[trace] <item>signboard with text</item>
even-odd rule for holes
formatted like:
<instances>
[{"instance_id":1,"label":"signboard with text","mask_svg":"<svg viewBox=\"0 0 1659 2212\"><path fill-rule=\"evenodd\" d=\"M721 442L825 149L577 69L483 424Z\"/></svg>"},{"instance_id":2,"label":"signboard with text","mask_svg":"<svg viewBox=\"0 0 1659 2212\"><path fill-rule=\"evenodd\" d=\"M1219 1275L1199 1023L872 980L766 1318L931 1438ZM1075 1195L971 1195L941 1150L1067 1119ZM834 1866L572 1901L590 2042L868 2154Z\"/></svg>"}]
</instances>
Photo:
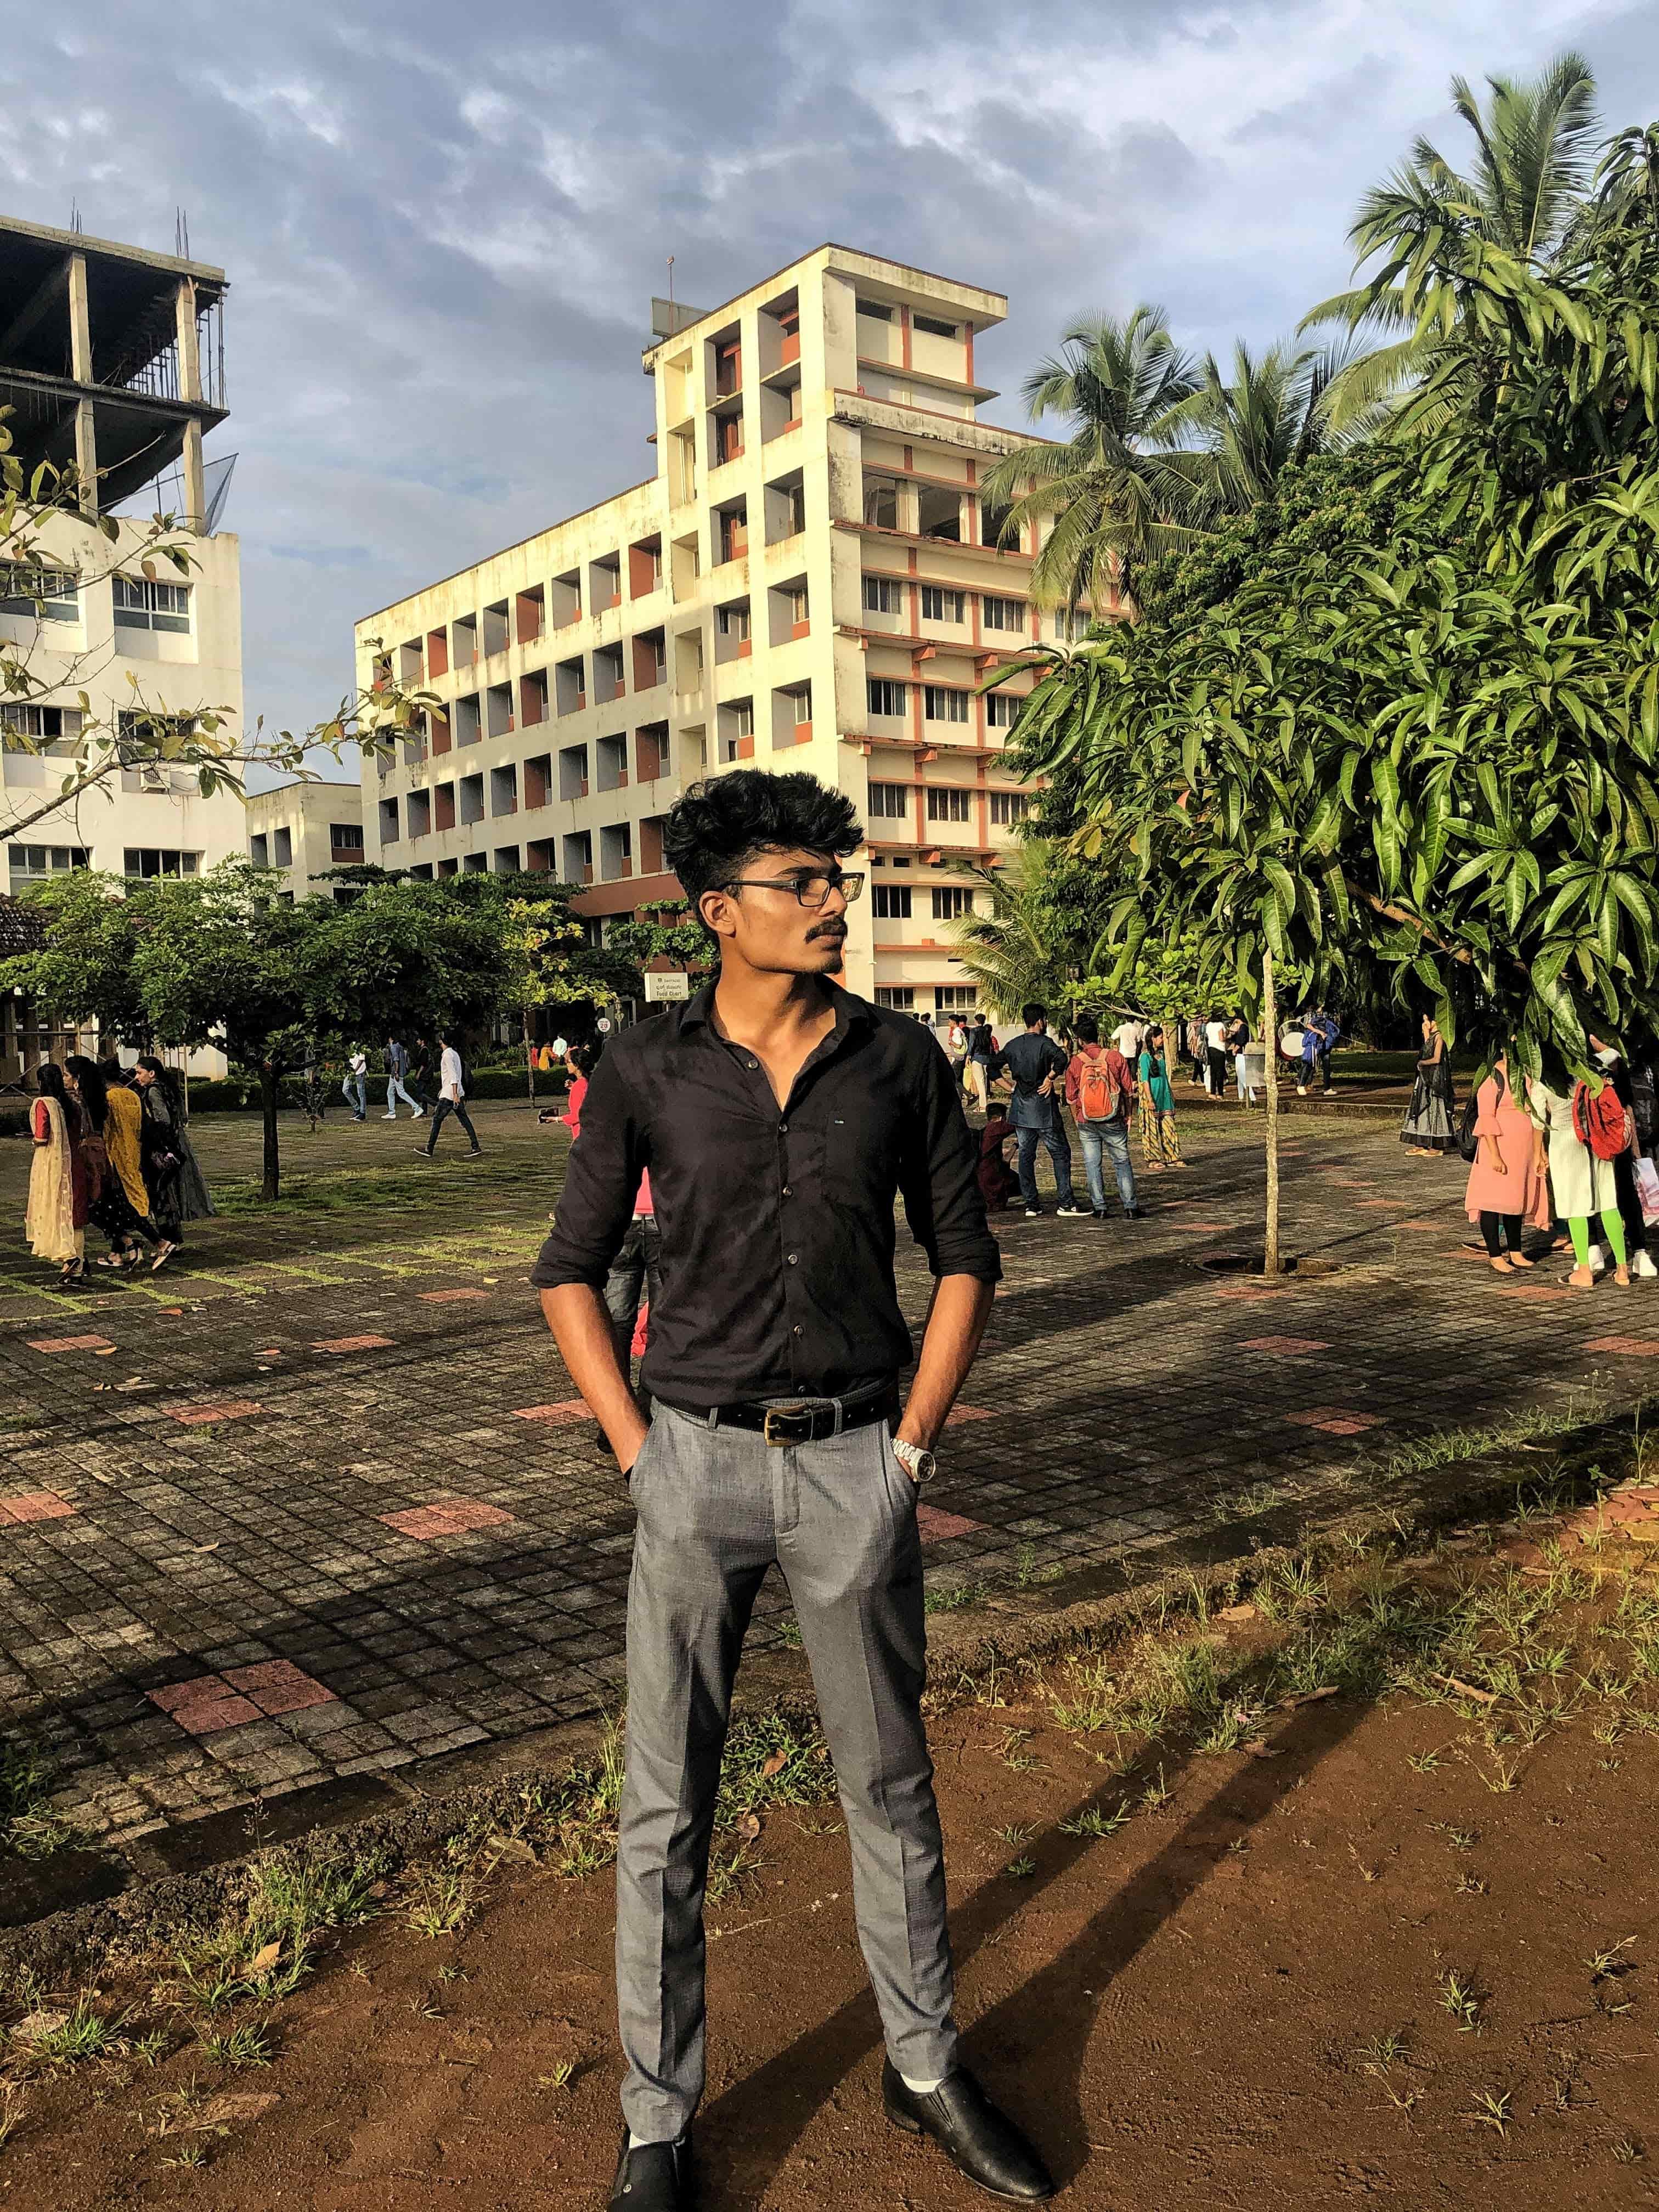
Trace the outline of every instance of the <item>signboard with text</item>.
<instances>
[{"instance_id":1,"label":"signboard with text","mask_svg":"<svg viewBox=\"0 0 1659 2212\"><path fill-rule=\"evenodd\" d=\"M645 997L647 1003L659 1003L687 1000L690 994L690 978L684 971L647 972L644 975Z\"/></svg>"}]
</instances>

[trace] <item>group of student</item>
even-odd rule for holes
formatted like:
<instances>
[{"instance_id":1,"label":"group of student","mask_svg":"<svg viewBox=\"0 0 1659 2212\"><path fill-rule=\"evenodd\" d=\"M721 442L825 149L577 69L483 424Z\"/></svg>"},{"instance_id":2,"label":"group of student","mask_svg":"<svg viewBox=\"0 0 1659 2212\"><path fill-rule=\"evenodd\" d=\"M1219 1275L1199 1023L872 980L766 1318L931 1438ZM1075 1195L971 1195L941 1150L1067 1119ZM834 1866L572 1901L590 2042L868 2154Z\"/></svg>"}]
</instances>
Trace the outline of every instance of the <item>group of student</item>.
<instances>
[{"instance_id":1,"label":"group of student","mask_svg":"<svg viewBox=\"0 0 1659 2212\"><path fill-rule=\"evenodd\" d=\"M184 1090L179 1077L152 1054L141 1055L129 1072L113 1057L101 1063L78 1054L38 1067L29 1124L33 1145L24 1228L33 1255L62 1267L55 1287L70 1290L87 1280L86 1235L89 1227L105 1236L109 1249L94 1264L111 1272L160 1271L182 1247L184 1222L213 1215L213 1202L190 1139Z\"/></svg>"},{"instance_id":2,"label":"group of student","mask_svg":"<svg viewBox=\"0 0 1659 2212\"><path fill-rule=\"evenodd\" d=\"M1000 1212L1018 1199L1029 1218L1043 1212L1035 1171L1039 1146L1048 1152L1055 1188L1055 1218L1107 1218L1104 1166L1109 1158L1123 1218L1140 1217L1129 1131L1137 1125L1144 1170L1155 1172L1183 1169L1163 1027L1126 1020L1103 1044L1095 1017L1080 1013L1073 1024L1067 1049L1048 1035L1046 1008L1034 1001L1021 1008L1023 1032L979 1059L982 1091L1006 1079L1012 1090L1006 1112L999 1100L981 1131L978 1181L988 1208ZM1071 1152L1062 1108L1069 1109L1082 1151L1090 1206L1079 1206L1073 1185ZM1017 1142L1017 1169L1009 1170L1004 1150L1011 1135Z\"/></svg>"}]
</instances>

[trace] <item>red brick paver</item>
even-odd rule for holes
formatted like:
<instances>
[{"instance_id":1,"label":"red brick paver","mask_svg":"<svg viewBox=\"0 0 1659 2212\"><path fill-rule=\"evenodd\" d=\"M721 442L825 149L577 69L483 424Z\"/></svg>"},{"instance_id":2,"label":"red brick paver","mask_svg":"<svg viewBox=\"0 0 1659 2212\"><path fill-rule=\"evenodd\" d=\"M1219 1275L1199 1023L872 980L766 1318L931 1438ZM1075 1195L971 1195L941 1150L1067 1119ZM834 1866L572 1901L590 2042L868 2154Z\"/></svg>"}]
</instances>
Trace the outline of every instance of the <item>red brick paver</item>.
<instances>
[{"instance_id":1,"label":"red brick paver","mask_svg":"<svg viewBox=\"0 0 1659 2212\"><path fill-rule=\"evenodd\" d=\"M1382 1416L1370 1415L1345 1407L1323 1407L1297 1409L1284 1416L1291 1423L1338 1435L1358 1434L1381 1424Z\"/></svg>"},{"instance_id":2,"label":"red brick paver","mask_svg":"<svg viewBox=\"0 0 1659 2212\"><path fill-rule=\"evenodd\" d=\"M439 1304L483 1300L487 1298L487 1292L482 1290L458 1288L429 1291L418 1294L422 1303Z\"/></svg>"},{"instance_id":3,"label":"red brick paver","mask_svg":"<svg viewBox=\"0 0 1659 2212\"><path fill-rule=\"evenodd\" d=\"M222 1420L242 1419L260 1413L263 1409L259 1402L248 1401L232 1401L216 1404L173 1408L169 1409L171 1418L185 1425L197 1425Z\"/></svg>"},{"instance_id":4,"label":"red brick paver","mask_svg":"<svg viewBox=\"0 0 1659 2212\"><path fill-rule=\"evenodd\" d=\"M272 1661L204 1675L147 1692L150 1700L191 1735L199 1735L337 1700L335 1692L287 1661Z\"/></svg>"},{"instance_id":5,"label":"red brick paver","mask_svg":"<svg viewBox=\"0 0 1659 2212\"><path fill-rule=\"evenodd\" d=\"M0 1498L0 1527L70 1516L76 1510L73 1505L54 1493L42 1491Z\"/></svg>"},{"instance_id":6,"label":"red brick paver","mask_svg":"<svg viewBox=\"0 0 1659 2212\"><path fill-rule=\"evenodd\" d=\"M111 1340L98 1334L85 1334L77 1336L27 1340L27 1348L46 1354L56 1354L83 1350L112 1350L115 1348Z\"/></svg>"},{"instance_id":7,"label":"red brick paver","mask_svg":"<svg viewBox=\"0 0 1659 2212\"><path fill-rule=\"evenodd\" d=\"M993 1409L958 1403L948 1415L945 1426L951 1426L996 1418Z\"/></svg>"},{"instance_id":8,"label":"red brick paver","mask_svg":"<svg viewBox=\"0 0 1659 2212\"><path fill-rule=\"evenodd\" d=\"M310 1347L313 1352L337 1354L377 1348L389 1348L395 1340L381 1334L362 1334L313 1343Z\"/></svg>"},{"instance_id":9,"label":"red brick paver","mask_svg":"<svg viewBox=\"0 0 1659 2212\"><path fill-rule=\"evenodd\" d=\"M1297 1357L1329 1349L1327 1341L1288 1336L1271 1336L1245 1340L1243 1348L1261 1352L1273 1356Z\"/></svg>"},{"instance_id":10,"label":"red brick paver","mask_svg":"<svg viewBox=\"0 0 1659 2212\"><path fill-rule=\"evenodd\" d=\"M477 1528L514 1523L514 1516L500 1509L479 1501L454 1499L379 1516L380 1520L401 1534L422 1541L468 1532Z\"/></svg>"},{"instance_id":11,"label":"red brick paver","mask_svg":"<svg viewBox=\"0 0 1659 2212\"><path fill-rule=\"evenodd\" d=\"M1659 1339L1650 1340L1620 1335L1610 1335L1589 1341L1583 1348L1589 1352L1603 1352L1625 1357L1641 1358L1659 1356Z\"/></svg>"},{"instance_id":12,"label":"red brick paver","mask_svg":"<svg viewBox=\"0 0 1659 2212\"><path fill-rule=\"evenodd\" d=\"M567 1425L596 1419L584 1401L579 1398L574 1400L513 1410L514 1418L556 1425Z\"/></svg>"},{"instance_id":13,"label":"red brick paver","mask_svg":"<svg viewBox=\"0 0 1659 2212\"><path fill-rule=\"evenodd\" d=\"M927 1543L948 1540L977 1531L987 1525L969 1517L925 1504L919 1504L916 1510L918 1528L922 1541Z\"/></svg>"}]
</instances>

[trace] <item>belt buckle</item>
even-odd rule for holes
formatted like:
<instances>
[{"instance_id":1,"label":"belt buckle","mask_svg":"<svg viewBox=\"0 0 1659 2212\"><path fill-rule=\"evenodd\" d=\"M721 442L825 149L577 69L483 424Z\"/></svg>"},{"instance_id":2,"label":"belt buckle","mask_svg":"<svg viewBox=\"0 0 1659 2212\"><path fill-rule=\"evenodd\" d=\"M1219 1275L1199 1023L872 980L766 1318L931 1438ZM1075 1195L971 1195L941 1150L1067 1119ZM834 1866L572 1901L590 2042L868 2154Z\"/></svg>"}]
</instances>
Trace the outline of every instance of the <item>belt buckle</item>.
<instances>
[{"instance_id":1,"label":"belt buckle","mask_svg":"<svg viewBox=\"0 0 1659 2212\"><path fill-rule=\"evenodd\" d=\"M767 1445L781 1447L811 1440L811 1411L810 1403L804 1401L799 1404L765 1409L763 1427L763 1440ZM781 1424L804 1422L804 1429L796 1433L775 1432L775 1423Z\"/></svg>"}]
</instances>

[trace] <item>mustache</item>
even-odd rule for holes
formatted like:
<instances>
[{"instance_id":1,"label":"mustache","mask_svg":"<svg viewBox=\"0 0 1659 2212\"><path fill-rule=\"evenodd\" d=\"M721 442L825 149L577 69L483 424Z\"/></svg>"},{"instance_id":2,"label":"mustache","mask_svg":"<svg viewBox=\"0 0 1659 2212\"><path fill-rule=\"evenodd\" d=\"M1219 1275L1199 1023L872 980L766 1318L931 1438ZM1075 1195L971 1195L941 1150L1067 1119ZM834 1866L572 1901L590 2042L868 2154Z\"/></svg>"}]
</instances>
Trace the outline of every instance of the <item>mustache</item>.
<instances>
[{"instance_id":1,"label":"mustache","mask_svg":"<svg viewBox=\"0 0 1659 2212\"><path fill-rule=\"evenodd\" d=\"M837 942L844 942L847 933L845 924L839 921L829 921L815 926L808 932L806 942L810 942L821 939L832 939Z\"/></svg>"}]
</instances>

